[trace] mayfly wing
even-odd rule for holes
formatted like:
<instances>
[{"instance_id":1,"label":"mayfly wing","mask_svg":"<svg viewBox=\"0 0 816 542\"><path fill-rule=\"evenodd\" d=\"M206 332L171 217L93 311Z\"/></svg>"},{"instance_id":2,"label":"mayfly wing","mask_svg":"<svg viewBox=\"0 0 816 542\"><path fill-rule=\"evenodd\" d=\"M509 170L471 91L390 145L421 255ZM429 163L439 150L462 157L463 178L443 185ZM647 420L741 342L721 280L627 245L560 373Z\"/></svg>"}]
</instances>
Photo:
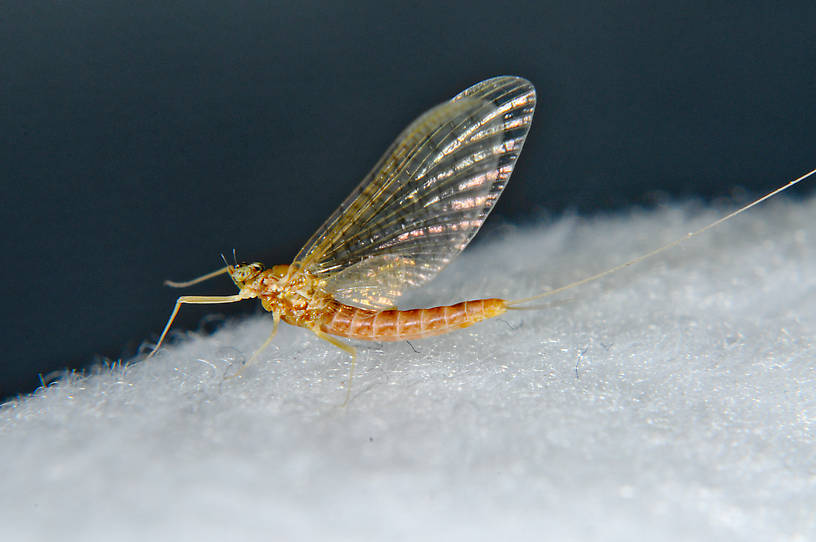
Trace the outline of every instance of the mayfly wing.
<instances>
[{"instance_id":1,"label":"mayfly wing","mask_svg":"<svg viewBox=\"0 0 816 542\"><path fill-rule=\"evenodd\" d=\"M420 116L402 132L367 176L302 248L293 264L296 272L306 272L318 279L321 288L343 302L366 308L391 308L404 290L427 282L464 249L479 229L507 183L527 135L535 107L535 90L530 82L520 77L504 76L482 81Z\"/></svg>"}]
</instances>

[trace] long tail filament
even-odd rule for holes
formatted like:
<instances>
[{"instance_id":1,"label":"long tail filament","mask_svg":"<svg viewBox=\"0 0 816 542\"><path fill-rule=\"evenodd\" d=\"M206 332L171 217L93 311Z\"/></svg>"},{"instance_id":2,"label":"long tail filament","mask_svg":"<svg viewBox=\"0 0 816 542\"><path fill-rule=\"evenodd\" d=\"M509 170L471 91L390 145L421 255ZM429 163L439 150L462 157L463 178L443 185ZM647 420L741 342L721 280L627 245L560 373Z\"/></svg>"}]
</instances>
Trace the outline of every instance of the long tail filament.
<instances>
[{"instance_id":1,"label":"long tail filament","mask_svg":"<svg viewBox=\"0 0 816 542\"><path fill-rule=\"evenodd\" d=\"M529 297L506 301L506 306L511 309L516 305L523 304L557 294L566 290L592 282L657 255L729 220L739 214L808 178L816 173L816 168L803 175L774 190L760 198L736 210L697 230L640 256L604 271L547 292Z\"/></svg>"}]
</instances>

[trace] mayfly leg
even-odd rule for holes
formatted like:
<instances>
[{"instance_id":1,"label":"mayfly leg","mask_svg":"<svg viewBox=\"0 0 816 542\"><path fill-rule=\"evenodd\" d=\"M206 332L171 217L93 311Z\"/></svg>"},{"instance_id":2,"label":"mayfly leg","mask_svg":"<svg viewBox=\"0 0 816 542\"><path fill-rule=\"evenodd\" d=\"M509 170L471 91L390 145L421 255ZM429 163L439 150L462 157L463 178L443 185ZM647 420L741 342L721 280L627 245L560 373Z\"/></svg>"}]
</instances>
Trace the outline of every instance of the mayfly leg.
<instances>
[{"instance_id":1,"label":"mayfly leg","mask_svg":"<svg viewBox=\"0 0 816 542\"><path fill-rule=\"evenodd\" d=\"M229 268L226 266L217 270L198 277L188 281L178 282L167 280L164 281L164 285L174 288L185 288L213 278L222 274L227 274Z\"/></svg>"},{"instance_id":2,"label":"mayfly leg","mask_svg":"<svg viewBox=\"0 0 816 542\"><path fill-rule=\"evenodd\" d=\"M246 299L246 295L240 294L229 296L183 296L178 298L170 317L156 345L151 353L144 359L148 359L154 355L163 342L174 320L177 315L182 304L210 304L233 303Z\"/></svg>"},{"instance_id":3,"label":"mayfly leg","mask_svg":"<svg viewBox=\"0 0 816 542\"><path fill-rule=\"evenodd\" d=\"M346 396L342 406L346 406L350 399L352 380L356 363L357 350L352 346L339 340L332 336L325 333L318 328L313 328L312 331L320 338L343 350L352 356L348 379L346 386Z\"/></svg>"},{"instance_id":4,"label":"mayfly leg","mask_svg":"<svg viewBox=\"0 0 816 542\"><path fill-rule=\"evenodd\" d=\"M277 333L279 325L280 319L280 313L273 313L273 329L268 338L264 342L252 355L245 365L245 367L248 366L255 361L260 354L269 346L275 337Z\"/></svg>"},{"instance_id":5,"label":"mayfly leg","mask_svg":"<svg viewBox=\"0 0 816 542\"><path fill-rule=\"evenodd\" d=\"M280 315L277 313L273 313L273 320L274 322L272 331L268 337L258 349L257 348L250 358L236 373L225 378L225 380L239 377L259 356L272 342L276 335L278 330L280 319Z\"/></svg>"}]
</instances>

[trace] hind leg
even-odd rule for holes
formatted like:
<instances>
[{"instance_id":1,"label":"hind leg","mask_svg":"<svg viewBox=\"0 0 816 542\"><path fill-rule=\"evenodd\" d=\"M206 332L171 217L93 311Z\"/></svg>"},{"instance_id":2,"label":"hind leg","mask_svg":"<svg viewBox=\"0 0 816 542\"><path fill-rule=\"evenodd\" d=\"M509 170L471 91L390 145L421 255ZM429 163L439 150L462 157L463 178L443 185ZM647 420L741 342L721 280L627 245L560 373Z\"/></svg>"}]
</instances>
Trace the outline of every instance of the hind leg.
<instances>
[{"instance_id":1,"label":"hind leg","mask_svg":"<svg viewBox=\"0 0 816 542\"><path fill-rule=\"evenodd\" d=\"M325 333L318 328L313 328L312 331L320 338L330 343L336 347L341 349L351 355L351 363L349 371L348 380L346 387L346 396L342 406L346 406L349 402L352 385L352 380L355 368L357 352L354 347L332 336Z\"/></svg>"}]
</instances>

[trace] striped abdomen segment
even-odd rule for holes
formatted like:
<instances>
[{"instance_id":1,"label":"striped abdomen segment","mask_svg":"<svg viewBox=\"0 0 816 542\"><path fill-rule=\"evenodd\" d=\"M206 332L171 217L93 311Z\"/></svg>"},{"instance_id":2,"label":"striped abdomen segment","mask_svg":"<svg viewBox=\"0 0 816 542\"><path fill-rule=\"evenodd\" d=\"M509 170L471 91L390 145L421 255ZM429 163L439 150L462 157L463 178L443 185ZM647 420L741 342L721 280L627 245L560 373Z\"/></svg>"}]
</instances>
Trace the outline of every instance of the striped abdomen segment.
<instances>
[{"instance_id":1,"label":"striped abdomen segment","mask_svg":"<svg viewBox=\"0 0 816 542\"><path fill-rule=\"evenodd\" d=\"M446 333L460 328L464 328L486 319L500 315L508 310L503 299L482 299L462 302L454 305L423 309L377 311L357 308L339 303L334 303L334 310L321 322L321 330L329 334L357 339L377 341L392 341L422 338Z\"/></svg>"}]
</instances>

